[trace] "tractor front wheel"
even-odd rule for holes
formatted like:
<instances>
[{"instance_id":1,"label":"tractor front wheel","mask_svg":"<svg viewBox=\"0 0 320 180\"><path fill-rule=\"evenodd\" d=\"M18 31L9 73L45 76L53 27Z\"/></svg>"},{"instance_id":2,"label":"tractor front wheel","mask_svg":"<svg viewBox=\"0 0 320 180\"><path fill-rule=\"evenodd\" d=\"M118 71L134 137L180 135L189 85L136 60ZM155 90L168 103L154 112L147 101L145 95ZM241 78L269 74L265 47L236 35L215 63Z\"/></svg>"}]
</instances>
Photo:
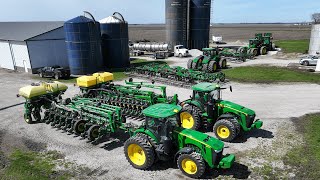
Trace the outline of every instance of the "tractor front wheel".
<instances>
[{"instance_id":1,"label":"tractor front wheel","mask_svg":"<svg viewBox=\"0 0 320 180\"><path fill-rule=\"evenodd\" d=\"M260 49L260 55L264 55L267 54L267 47L266 46L262 46Z\"/></svg>"},{"instance_id":2,"label":"tractor front wheel","mask_svg":"<svg viewBox=\"0 0 320 180\"><path fill-rule=\"evenodd\" d=\"M217 71L217 63L214 61L210 61L209 64L208 71L211 73L213 73Z\"/></svg>"},{"instance_id":3,"label":"tractor front wheel","mask_svg":"<svg viewBox=\"0 0 320 180\"><path fill-rule=\"evenodd\" d=\"M213 128L215 134L217 138L223 141L230 142L235 138L237 134L237 130L235 126L230 120L226 119L221 119L216 122Z\"/></svg>"},{"instance_id":4,"label":"tractor front wheel","mask_svg":"<svg viewBox=\"0 0 320 180\"><path fill-rule=\"evenodd\" d=\"M180 114L181 125L183 128L196 130L200 129L201 125L201 110L197 107L193 105L187 105L185 106L184 106Z\"/></svg>"},{"instance_id":5,"label":"tractor front wheel","mask_svg":"<svg viewBox=\"0 0 320 180\"><path fill-rule=\"evenodd\" d=\"M192 65L193 61L192 59L189 59L187 65L187 67L188 69L192 69Z\"/></svg>"},{"instance_id":6,"label":"tractor front wheel","mask_svg":"<svg viewBox=\"0 0 320 180\"><path fill-rule=\"evenodd\" d=\"M151 144L144 138L140 136L135 136L130 138L125 142L124 149L125 154L126 158L131 165L135 168L143 170L145 170L149 168L153 165L155 158L155 156L153 148Z\"/></svg>"},{"instance_id":7,"label":"tractor front wheel","mask_svg":"<svg viewBox=\"0 0 320 180\"><path fill-rule=\"evenodd\" d=\"M205 163L202 157L199 153L194 152L190 154L183 154L179 156L177 161L177 165L182 172L187 176L193 178L199 178L204 174L206 167Z\"/></svg>"}]
</instances>

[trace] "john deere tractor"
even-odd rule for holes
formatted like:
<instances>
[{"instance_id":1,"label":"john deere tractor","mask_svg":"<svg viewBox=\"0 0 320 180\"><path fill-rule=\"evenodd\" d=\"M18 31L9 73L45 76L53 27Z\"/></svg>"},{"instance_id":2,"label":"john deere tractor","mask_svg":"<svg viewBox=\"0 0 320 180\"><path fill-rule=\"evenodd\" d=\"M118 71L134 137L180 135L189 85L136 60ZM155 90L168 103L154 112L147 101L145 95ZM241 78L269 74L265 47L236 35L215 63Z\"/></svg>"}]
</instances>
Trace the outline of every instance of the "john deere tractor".
<instances>
[{"instance_id":1,"label":"john deere tractor","mask_svg":"<svg viewBox=\"0 0 320 180\"><path fill-rule=\"evenodd\" d=\"M218 84L210 83L200 83L192 87L193 91L191 98L185 101L180 104L183 108L181 115L180 113L181 119L182 127L190 129L198 130L202 127L206 130L213 131L217 137L221 140L231 142L242 131L246 132L251 130L255 128L261 128L263 123L259 120L255 120L256 115L254 111L250 109L226 100L222 100L220 91L227 88L221 88ZM230 87L231 92L233 87Z\"/></svg>"},{"instance_id":2,"label":"john deere tractor","mask_svg":"<svg viewBox=\"0 0 320 180\"><path fill-rule=\"evenodd\" d=\"M275 44L272 42L273 36L272 38L272 33L267 33L261 34L263 33L259 33L255 34L255 39L249 39L249 48L248 53L254 55L252 56L263 55L267 54L267 52L272 50L275 48ZM238 51L240 52L244 50L244 47L240 47Z\"/></svg>"},{"instance_id":3,"label":"john deere tractor","mask_svg":"<svg viewBox=\"0 0 320 180\"><path fill-rule=\"evenodd\" d=\"M187 65L188 69L190 69L204 71L212 73L217 71L219 69L223 69L227 68L227 63L226 59L221 59L221 57L217 48L203 48L202 51L203 51L203 55L201 55L192 60L192 59L189 60Z\"/></svg>"},{"instance_id":4,"label":"john deere tractor","mask_svg":"<svg viewBox=\"0 0 320 180\"><path fill-rule=\"evenodd\" d=\"M219 140L197 131L189 129L185 129L180 126L179 116L181 110L181 106L166 104L157 104L147 108L143 112L146 117L145 123L140 129L135 130L134 135L125 142L124 150L127 159L132 166L138 169L146 170L152 166L157 160L166 161L172 159L176 162L179 169L186 175L192 178L199 178L204 174L206 167L211 168L221 168L225 169L231 167L235 159L234 155L223 156L224 143Z\"/></svg>"}]
</instances>

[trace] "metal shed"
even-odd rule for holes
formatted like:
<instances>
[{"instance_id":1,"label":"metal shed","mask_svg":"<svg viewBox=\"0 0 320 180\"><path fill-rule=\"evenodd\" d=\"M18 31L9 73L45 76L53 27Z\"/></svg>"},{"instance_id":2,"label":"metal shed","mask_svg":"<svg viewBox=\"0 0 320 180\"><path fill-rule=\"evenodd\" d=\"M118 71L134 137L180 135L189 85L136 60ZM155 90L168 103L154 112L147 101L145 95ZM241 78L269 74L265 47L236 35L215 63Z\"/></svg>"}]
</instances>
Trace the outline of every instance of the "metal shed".
<instances>
[{"instance_id":1,"label":"metal shed","mask_svg":"<svg viewBox=\"0 0 320 180\"><path fill-rule=\"evenodd\" d=\"M34 72L39 68L45 66L51 66L55 65L64 66L68 66L68 63L66 50L65 39L63 29L63 22L0 22L0 68L15 70L29 73Z\"/></svg>"}]
</instances>

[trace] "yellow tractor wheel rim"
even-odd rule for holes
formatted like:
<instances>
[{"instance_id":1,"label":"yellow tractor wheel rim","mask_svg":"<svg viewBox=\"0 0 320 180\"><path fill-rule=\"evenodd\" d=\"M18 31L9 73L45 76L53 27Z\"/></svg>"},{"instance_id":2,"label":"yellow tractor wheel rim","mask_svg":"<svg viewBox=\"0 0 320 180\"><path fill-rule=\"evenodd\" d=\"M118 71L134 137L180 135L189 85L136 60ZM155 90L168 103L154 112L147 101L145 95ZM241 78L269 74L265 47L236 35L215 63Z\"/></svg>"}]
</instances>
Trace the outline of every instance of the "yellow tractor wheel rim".
<instances>
[{"instance_id":1,"label":"yellow tractor wheel rim","mask_svg":"<svg viewBox=\"0 0 320 180\"><path fill-rule=\"evenodd\" d=\"M136 144L132 144L128 146L128 156L132 163L133 163L138 166L142 166L144 163L145 165L146 157L144 150L138 145Z\"/></svg>"},{"instance_id":2,"label":"yellow tractor wheel rim","mask_svg":"<svg viewBox=\"0 0 320 180\"><path fill-rule=\"evenodd\" d=\"M183 159L181 163L181 166L184 171L188 174L196 174L197 172L197 167L196 163L192 160L187 158L188 159Z\"/></svg>"},{"instance_id":3,"label":"yellow tractor wheel rim","mask_svg":"<svg viewBox=\"0 0 320 180\"><path fill-rule=\"evenodd\" d=\"M180 115L181 123L183 128L191 129L194 125L195 123L193 118L191 114L187 112L182 112Z\"/></svg>"},{"instance_id":4,"label":"yellow tractor wheel rim","mask_svg":"<svg viewBox=\"0 0 320 180\"><path fill-rule=\"evenodd\" d=\"M223 125L221 125L217 128L217 132L218 136L224 139L228 138L230 136L230 132L229 128Z\"/></svg>"},{"instance_id":5,"label":"yellow tractor wheel rim","mask_svg":"<svg viewBox=\"0 0 320 180\"><path fill-rule=\"evenodd\" d=\"M213 69L215 72L217 69L217 64L214 64Z\"/></svg>"}]
</instances>

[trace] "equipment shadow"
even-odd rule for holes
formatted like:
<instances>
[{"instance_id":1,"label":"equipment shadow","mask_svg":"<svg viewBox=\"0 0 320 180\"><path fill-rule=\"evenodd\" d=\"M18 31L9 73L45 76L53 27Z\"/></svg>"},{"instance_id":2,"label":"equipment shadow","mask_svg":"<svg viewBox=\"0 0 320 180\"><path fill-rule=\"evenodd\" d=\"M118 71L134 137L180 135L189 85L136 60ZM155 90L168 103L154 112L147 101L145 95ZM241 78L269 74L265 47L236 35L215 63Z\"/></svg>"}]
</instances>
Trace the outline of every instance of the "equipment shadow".
<instances>
[{"instance_id":1,"label":"equipment shadow","mask_svg":"<svg viewBox=\"0 0 320 180\"><path fill-rule=\"evenodd\" d=\"M250 176L251 172L247 166L243 164L237 163L239 162L234 162L233 166L229 169L216 169L212 171L213 170L207 170L203 178L206 179L214 179L219 177L220 176L228 176L232 178L239 179L246 179Z\"/></svg>"},{"instance_id":2,"label":"equipment shadow","mask_svg":"<svg viewBox=\"0 0 320 180\"><path fill-rule=\"evenodd\" d=\"M242 132L231 142L234 143L242 143L246 142L249 138L259 138L270 139L274 138L274 136L272 132L264 129L254 129L248 132Z\"/></svg>"},{"instance_id":3,"label":"equipment shadow","mask_svg":"<svg viewBox=\"0 0 320 180\"><path fill-rule=\"evenodd\" d=\"M111 135L111 136L104 137L95 142L91 143L95 145L102 144L102 143L104 144L100 147L108 151L110 151L119 147L123 147L126 140L130 138L130 135L127 133L120 131L112 134Z\"/></svg>"}]
</instances>

